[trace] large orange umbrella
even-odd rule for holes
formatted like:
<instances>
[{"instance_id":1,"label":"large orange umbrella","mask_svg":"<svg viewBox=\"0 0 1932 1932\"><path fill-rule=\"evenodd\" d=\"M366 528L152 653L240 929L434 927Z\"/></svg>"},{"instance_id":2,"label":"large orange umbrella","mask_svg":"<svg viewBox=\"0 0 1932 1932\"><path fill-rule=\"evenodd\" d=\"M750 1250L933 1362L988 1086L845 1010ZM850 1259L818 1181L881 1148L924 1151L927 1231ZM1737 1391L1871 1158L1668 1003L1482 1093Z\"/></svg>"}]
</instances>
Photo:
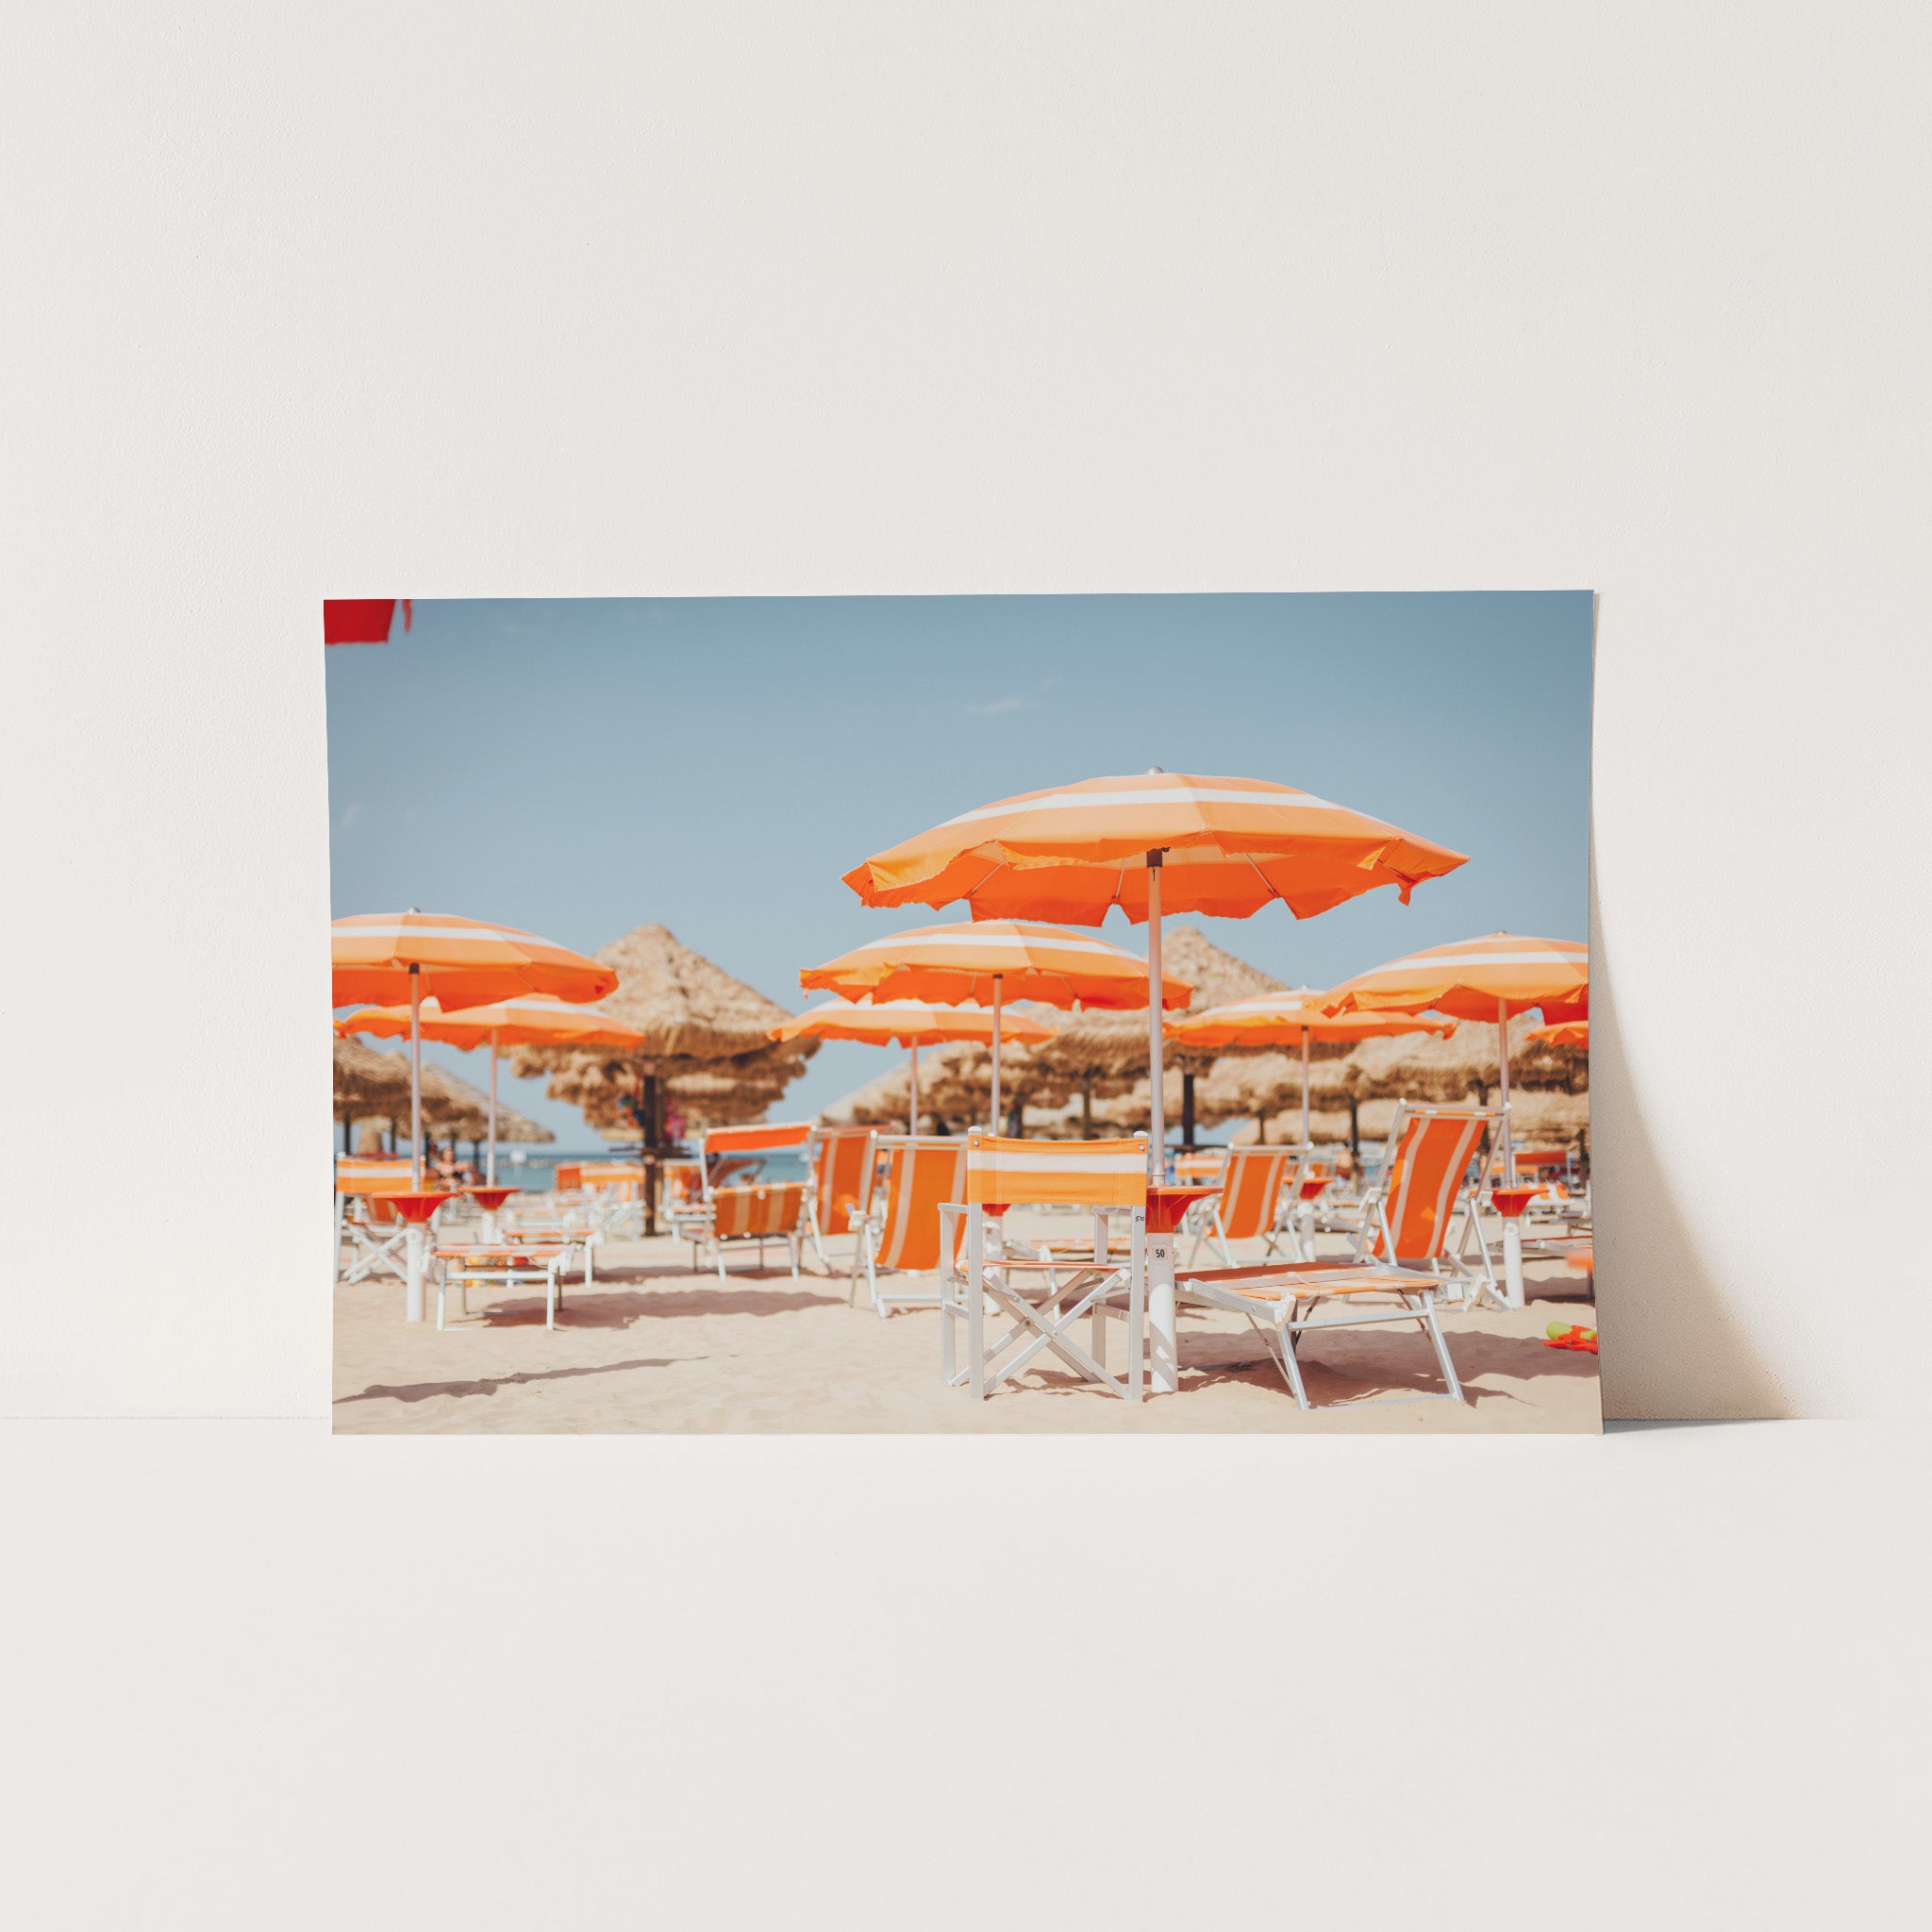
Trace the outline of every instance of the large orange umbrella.
<instances>
[{"instance_id":1,"label":"large orange umbrella","mask_svg":"<svg viewBox=\"0 0 1932 1932\"><path fill-rule=\"evenodd\" d=\"M1279 898L1299 917L1312 916L1376 887L1394 885L1405 903L1415 884L1456 869L1467 857L1292 787L1257 779L1170 774L1156 768L1140 774L1093 778L979 807L871 858L843 876L864 902L874 905L970 903L974 919L1032 918L1099 926L1113 907L1148 925L1150 1122L1150 1179L1164 1175L1160 926L1163 910L1241 918ZM1158 1389L1177 1388L1173 1285L1169 1276L1149 1295Z\"/></svg>"},{"instance_id":2,"label":"large orange umbrella","mask_svg":"<svg viewBox=\"0 0 1932 1932\"><path fill-rule=\"evenodd\" d=\"M1322 1001L1325 1012L1436 1010L1460 1019L1493 1022L1498 1027L1499 1091L1505 1109L1508 1103L1507 1020L1516 1014L1539 1007L1546 1023L1588 1020L1589 952L1583 943L1496 932L1483 937L1429 949L1389 962L1333 988ZM1514 1158L1506 1110L1502 1133L1506 1185L1514 1185Z\"/></svg>"},{"instance_id":3,"label":"large orange umbrella","mask_svg":"<svg viewBox=\"0 0 1932 1932\"><path fill-rule=\"evenodd\" d=\"M1150 997L1146 960L1097 937L1018 921L992 920L917 928L871 941L824 966L800 972L802 988L835 991L849 999L916 999L948 1004L987 1003L996 1020L1006 997L1035 1000L1061 1008L1141 1008ZM991 1031L991 1125L999 1131L1002 1028ZM1169 1008L1185 1008L1192 987L1176 977L1162 976L1162 1004Z\"/></svg>"},{"instance_id":4,"label":"large orange umbrella","mask_svg":"<svg viewBox=\"0 0 1932 1932\"><path fill-rule=\"evenodd\" d=\"M1180 1044L1204 1049L1232 1046L1301 1045L1303 1079L1302 1142L1307 1145L1310 1134L1309 1044L1341 1042L1423 1031L1441 1037L1455 1032L1454 1021L1403 1014L1351 1012L1332 1017L1324 1013L1319 1004L1324 995L1307 987L1261 994L1164 1023L1165 1037Z\"/></svg>"},{"instance_id":5,"label":"large orange umbrella","mask_svg":"<svg viewBox=\"0 0 1932 1932\"><path fill-rule=\"evenodd\" d=\"M643 1043L644 1033L593 1008L572 1005L550 994L532 994L446 1014L435 997L422 1000L418 1016L421 1036L471 1050L487 1042L491 1050L487 1182L495 1185L498 1054L503 1045L539 1044L605 1046L632 1050ZM361 1007L335 1023L335 1031L345 1038L359 1033L390 1038L408 1035L411 1027L409 1007Z\"/></svg>"},{"instance_id":6,"label":"large orange umbrella","mask_svg":"<svg viewBox=\"0 0 1932 1932\"><path fill-rule=\"evenodd\" d=\"M774 1041L808 1037L905 1046L910 1049L910 1131L918 1132L918 1051L921 1046L959 1040L1036 1043L1053 1038L1055 1029L1027 1016L1011 1013L999 1014L975 1006L932 1004L908 998L887 1001L830 1001L767 1030Z\"/></svg>"},{"instance_id":7,"label":"large orange umbrella","mask_svg":"<svg viewBox=\"0 0 1932 1932\"><path fill-rule=\"evenodd\" d=\"M332 1005L406 1000L419 1016L422 998L432 995L451 1010L540 991L577 1005L600 998L616 989L618 975L611 968L519 929L410 908L403 913L351 916L334 922L331 928ZM411 1127L413 1185L421 1186L420 1028L411 1024Z\"/></svg>"}]
</instances>

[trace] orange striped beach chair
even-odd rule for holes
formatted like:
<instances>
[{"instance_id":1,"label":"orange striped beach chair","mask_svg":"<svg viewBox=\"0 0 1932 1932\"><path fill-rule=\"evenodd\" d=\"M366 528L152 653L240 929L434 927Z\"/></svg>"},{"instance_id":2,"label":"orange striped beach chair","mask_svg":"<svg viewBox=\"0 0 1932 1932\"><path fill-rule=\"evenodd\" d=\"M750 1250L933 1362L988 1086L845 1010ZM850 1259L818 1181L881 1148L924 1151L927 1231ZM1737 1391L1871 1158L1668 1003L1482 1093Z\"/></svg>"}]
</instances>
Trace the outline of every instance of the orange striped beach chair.
<instances>
[{"instance_id":1,"label":"orange striped beach chair","mask_svg":"<svg viewBox=\"0 0 1932 1932\"><path fill-rule=\"evenodd\" d=\"M1300 1340L1322 1329L1413 1323L1431 1341L1448 1399L1462 1402L1461 1386L1435 1312L1446 1268L1498 1295L1485 1248L1480 1277L1451 1248L1451 1229L1460 1212L1466 1236L1475 1225L1475 1191L1469 1176L1484 1136L1501 1115L1486 1108L1421 1107L1403 1101L1391 1125L1380 1174L1365 1192L1353 1257L1334 1260L1214 1270L1176 1269L1176 1294L1181 1300L1241 1313L1262 1334L1300 1408L1308 1408L1298 1353ZM1345 1312L1323 1314L1324 1305L1338 1303Z\"/></svg>"},{"instance_id":2,"label":"orange striped beach chair","mask_svg":"<svg viewBox=\"0 0 1932 1932\"><path fill-rule=\"evenodd\" d=\"M871 1305L882 1321L895 1308L941 1307L941 1292L880 1287L880 1271L912 1274L940 1270L943 1252L941 1208L959 1201L965 1186L965 1141L958 1137L876 1136L874 1142L876 1159L869 1213L858 1224L848 1301L856 1299L858 1273L864 1268Z\"/></svg>"},{"instance_id":3,"label":"orange striped beach chair","mask_svg":"<svg viewBox=\"0 0 1932 1932\"><path fill-rule=\"evenodd\" d=\"M383 1269L403 1280L408 1273L401 1256L408 1229L391 1208L385 1212L384 1195L408 1191L411 1187L411 1163L408 1159L338 1157L335 1166L335 1280L341 1284L355 1283ZM345 1262L345 1241L351 1252Z\"/></svg>"},{"instance_id":4,"label":"orange striped beach chair","mask_svg":"<svg viewBox=\"0 0 1932 1932\"><path fill-rule=\"evenodd\" d=\"M1230 1148L1223 1173L1220 1196L1207 1204L1208 1212L1196 1232L1191 1261L1198 1259L1203 1243L1211 1243L1224 1266L1233 1266L1232 1244L1262 1240L1270 1256L1274 1252L1283 1187L1292 1173L1299 1173L1301 1150L1285 1146Z\"/></svg>"},{"instance_id":5,"label":"orange striped beach chair","mask_svg":"<svg viewBox=\"0 0 1932 1932\"><path fill-rule=\"evenodd\" d=\"M700 1138L698 1154L702 1197L699 1208L674 1214L674 1228L692 1242L694 1273L700 1250L709 1249L721 1280L726 1278L725 1247L757 1243L761 1269L767 1243L781 1240L787 1246L792 1278L799 1276L800 1242L808 1224L808 1180L767 1174L769 1168L801 1162L815 1130L811 1123L783 1123L712 1129Z\"/></svg>"},{"instance_id":6,"label":"orange striped beach chair","mask_svg":"<svg viewBox=\"0 0 1932 1932\"><path fill-rule=\"evenodd\" d=\"M1145 1138L1081 1142L1002 1138L976 1130L966 1135L963 1152L965 1200L947 1215L962 1225L964 1263L941 1273L941 1374L948 1386L965 1386L975 1399L989 1396L1046 1352L1085 1382L1124 1399L1140 1400L1143 1376L1145 1291L1145 1214L1148 1152ZM998 1222L1008 1208L1021 1205L1087 1208L1093 1213L1091 1256L1083 1263L1067 1255L1022 1255L1002 1241ZM1116 1379L1106 1362L1109 1296L1125 1295L1129 1357L1124 1374ZM1124 1257L1113 1252L1108 1232L1110 1214L1128 1217L1129 1238ZM1073 1330L1083 1316L1091 1319L1091 1346L1081 1346ZM1008 1324L989 1340L987 1313ZM958 1366L958 1329L965 1325L966 1363Z\"/></svg>"},{"instance_id":7,"label":"orange striped beach chair","mask_svg":"<svg viewBox=\"0 0 1932 1932\"><path fill-rule=\"evenodd\" d=\"M808 1235L815 1254L828 1274L834 1270L823 1243L829 1235L850 1233L856 1236L869 1210L874 1164L874 1130L869 1127L822 1126L816 1128L808 1146L813 1179L808 1209Z\"/></svg>"}]
</instances>

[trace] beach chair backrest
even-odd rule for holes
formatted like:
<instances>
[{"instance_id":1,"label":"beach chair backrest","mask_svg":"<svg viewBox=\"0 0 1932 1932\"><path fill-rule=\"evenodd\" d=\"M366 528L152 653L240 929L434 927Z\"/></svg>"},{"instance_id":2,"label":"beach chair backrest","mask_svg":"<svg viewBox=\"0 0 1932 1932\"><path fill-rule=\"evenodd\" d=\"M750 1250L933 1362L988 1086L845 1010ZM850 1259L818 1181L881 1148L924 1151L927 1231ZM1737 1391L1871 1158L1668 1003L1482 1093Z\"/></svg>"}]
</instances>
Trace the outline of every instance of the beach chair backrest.
<instances>
[{"instance_id":1,"label":"beach chair backrest","mask_svg":"<svg viewBox=\"0 0 1932 1932\"><path fill-rule=\"evenodd\" d=\"M674 1207L685 1207L703 1200L703 1169L697 1160L681 1159L664 1162L661 1169L667 1205Z\"/></svg>"},{"instance_id":2,"label":"beach chair backrest","mask_svg":"<svg viewBox=\"0 0 1932 1932\"><path fill-rule=\"evenodd\" d=\"M708 1200L716 1189L724 1184L745 1184L761 1179L767 1160L774 1156L802 1158L815 1130L812 1123L764 1124L711 1129L700 1138L698 1154L705 1197Z\"/></svg>"},{"instance_id":3,"label":"beach chair backrest","mask_svg":"<svg viewBox=\"0 0 1932 1932\"><path fill-rule=\"evenodd\" d=\"M851 1218L862 1216L869 1203L874 1161L874 1130L867 1127L820 1127L813 1138L812 1152L817 1225L822 1235L847 1231Z\"/></svg>"},{"instance_id":4,"label":"beach chair backrest","mask_svg":"<svg viewBox=\"0 0 1932 1932\"><path fill-rule=\"evenodd\" d=\"M879 1137L886 1196L876 1259L887 1267L912 1272L925 1272L939 1266L941 1244L940 1207L963 1199L966 1180L966 1142L956 1137Z\"/></svg>"},{"instance_id":5,"label":"beach chair backrest","mask_svg":"<svg viewBox=\"0 0 1932 1932\"><path fill-rule=\"evenodd\" d=\"M1391 1127L1382 1172L1383 1208L1394 1252L1382 1257L1405 1264L1435 1260L1445 1247L1454 1211L1483 1132L1500 1116L1486 1108L1414 1108L1403 1101ZM1387 1245L1377 1233L1376 1251Z\"/></svg>"},{"instance_id":6,"label":"beach chair backrest","mask_svg":"<svg viewBox=\"0 0 1932 1932\"><path fill-rule=\"evenodd\" d=\"M408 1159L356 1158L339 1158L336 1164L334 1188L337 1193L368 1196L408 1191L411 1187L411 1162Z\"/></svg>"},{"instance_id":7,"label":"beach chair backrest","mask_svg":"<svg viewBox=\"0 0 1932 1932\"><path fill-rule=\"evenodd\" d=\"M808 1189L804 1182L764 1186L726 1187L713 1191L713 1233L720 1239L740 1239L762 1236L780 1237L796 1233L801 1225Z\"/></svg>"},{"instance_id":8,"label":"beach chair backrest","mask_svg":"<svg viewBox=\"0 0 1932 1932\"><path fill-rule=\"evenodd\" d=\"M1231 1149L1223 1181L1219 1205L1221 1235L1229 1241L1257 1239L1273 1226L1281 1189L1295 1156L1291 1148L1255 1148Z\"/></svg>"},{"instance_id":9,"label":"beach chair backrest","mask_svg":"<svg viewBox=\"0 0 1932 1932\"><path fill-rule=\"evenodd\" d=\"M586 1162L578 1165L575 1186L582 1190L605 1192L621 1201L635 1201L640 1196L643 1171L641 1165L628 1162Z\"/></svg>"},{"instance_id":10,"label":"beach chair backrest","mask_svg":"<svg viewBox=\"0 0 1932 1932\"><path fill-rule=\"evenodd\" d=\"M1176 1182L1209 1183L1222 1179L1228 1150L1217 1150L1176 1155L1173 1164Z\"/></svg>"},{"instance_id":11,"label":"beach chair backrest","mask_svg":"<svg viewBox=\"0 0 1932 1932\"><path fill-rule=\"evenodd\" d=\"M981 1205L1047 1204L1101 1207L1138 1207L1145 1204L1147 1184L1147 1145L1143 1137L1114 1141L1067 1141L1012 1139L974 1131L965 1140L965 1202Z\"/></svg>"}]
</instances>

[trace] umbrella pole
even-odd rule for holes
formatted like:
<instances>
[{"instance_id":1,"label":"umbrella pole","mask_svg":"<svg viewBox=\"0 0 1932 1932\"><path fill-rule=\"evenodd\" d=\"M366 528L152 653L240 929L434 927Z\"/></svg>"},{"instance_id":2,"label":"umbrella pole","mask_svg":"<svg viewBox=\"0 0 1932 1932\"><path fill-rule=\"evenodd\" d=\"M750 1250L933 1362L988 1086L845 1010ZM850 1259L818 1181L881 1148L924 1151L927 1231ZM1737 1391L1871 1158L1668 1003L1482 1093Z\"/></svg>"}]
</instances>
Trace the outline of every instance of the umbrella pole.
<instances>
[{"instance_id":1,"label":"umbrella pole","mask_svg":"<svg viewBox=\"0 0 1932 1932\"><path fill-rule=\"evenodd\" d=\"M491 1027L490 1044L491 1074L489 1095L489 1133L487 1165L487 1185L493 1187L496 1183L497 1113L497 1070L499 1029Z\"/></svg>"},{"instance_id":2,"label":"umbrella pole","mask_svg":"<svg viewBox=\"0 0 1932 1932\"><path fill-rule=\"evenodd\" d=\"M1505 1187L1515 1186L1513 1144L1509 1123L1508 1048L1507 1034L1508 1016L1507 1000L1500 995L1497 1000L1500 1076L1499 1085L1502 1111L1501 1139Z\"/></svg>"},{"instance_id":3,"label":"umbrella pole","mask_svg":"<svg viewBox=\"0 0 1932 1932\"><path fill-rule=\"evenodd\" d=\"M1161 852L1152 850L1146 855L1148 905L1147 909L1150 1030L1149 1039L1150 1105L1149 1149L1151 1184L1158 1185L1164 1177L1163 1050L1160 881Z\"/></svg>"},{"instance_id":4,"label":"umbrella pole","mask_svg":"<svg viewBox=\"0 0 1932 1932\"><path fill-rule=\"evenodd\" d=\"M991 1131L995 1135L1002 1133L1001 1115L1001 1042L1000 1034L1003 974L992 974L992 1003Z\"/></svg>"},{"instance_id":5,"label":"umbrella pole","mask_svg":"<svg viewBox=\"0 0 1932 1932\"><path fill-rule=\"evenodd\" d=\"M1152 849L1146 854L1149 1002L1150 1136L1149 1141L1149 1185L1159 1186L1165 1179L1163 1090L1163 1038L1161 947L1161 851ZM1174 1267L1174 1235L1170 1232L1149 1230L1145 1251L1148 1278L1147 1313L1150 1392L1156 1394L1177 1391L1176 1307ZM1139 1376L1136 1363L1129 1374Z\"/></svg>"},{"instance_id":6,"label":"umbrella pole","mask_svg":"<svg viewBox=\"0 0 1932 1932\"><path fill-rule=\"evenodd\" d=\"M410 1003L410 1062L411 1085L410 1124L412 1173L412 1190L421 1192L423 1181L421 1103L420 966L412 962L409 968ZM420 1319L419 1313L409 1319Z\"/></svg>"},{"instance_id":7,"label":"umbrella pole","mask_svg":"<svg viewBox=\"0 0 1932 1932\"><path fill-rule=\"evenodd\" d=\"M918 1042L916 1039L910 1044L909 1101L908 1115L908 1134L917 1137L919 1115L918 1084Z\"/></svg>"},{"instance_id":8,"label":"umbrella pole","mask_svg":"<svg viewBox=\"0 0 1932 1932\"><path fill-rule=\"evenodd\" d=\"M1310 1090L1309 1057L1310 1030L1304 1026L1301 1030L1302 1060L1302 1126L1301 1142L1304 1147L1310 1145Z\"/></svg>"},{"instance_id":9,"label":"umbrella pole","mask_svg":"<svg viewBox=\"0 0 1932 1932\"><path fill-rule=\"evenodd\" d=\"M412 1191L420 1193L423 1189L423 1158L420 1086L421 1061L420 1009L421 998L420 965L412 962L409 969L410 999L411 1130ZM426 1229L412 1219L406 1230L406 1322L416 1323L424 1320L424 1250Z\"/></svg>"}]
</instances>

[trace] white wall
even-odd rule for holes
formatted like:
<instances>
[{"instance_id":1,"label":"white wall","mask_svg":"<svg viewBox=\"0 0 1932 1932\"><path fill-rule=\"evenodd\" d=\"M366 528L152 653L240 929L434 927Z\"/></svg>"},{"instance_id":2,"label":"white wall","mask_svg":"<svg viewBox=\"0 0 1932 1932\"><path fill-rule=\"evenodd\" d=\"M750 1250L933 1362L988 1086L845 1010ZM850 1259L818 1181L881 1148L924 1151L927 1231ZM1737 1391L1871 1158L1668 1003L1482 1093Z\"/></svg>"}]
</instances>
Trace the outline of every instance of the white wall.
<instances>
[{"instance_id":1,"label":"white wall","mask_svg":"<svg viewBox=\"0 0 1932 1932\"><path fill-rule=\"evenodd\" d=\"M508 13L451 7L33 15L10 26L5 89L4 579L10 726L4 773L17 933L2 955L8 1216L25 1234L1 1284L0 1409L23 1414L325 1414L328 1310L314 1165L325 1157L325 823L318 601L327 594L1591 587L1598 589L1596 1108L1606 1391L1621 1414L1926 1415L1920 1259L1874 1259L1847 1130L1886 1131L1924 1091L1924 16L1879 8L1742 12L1674 5L1621 8L704 7ZM154 1129L111 1188L71 1150L96 1141L105 1098ZM206 1154L240 1133L243 1186L210 1220ZM104 1234L76 1256L58 1225L83 1204Z\"/></svg>"}]
</instances>

